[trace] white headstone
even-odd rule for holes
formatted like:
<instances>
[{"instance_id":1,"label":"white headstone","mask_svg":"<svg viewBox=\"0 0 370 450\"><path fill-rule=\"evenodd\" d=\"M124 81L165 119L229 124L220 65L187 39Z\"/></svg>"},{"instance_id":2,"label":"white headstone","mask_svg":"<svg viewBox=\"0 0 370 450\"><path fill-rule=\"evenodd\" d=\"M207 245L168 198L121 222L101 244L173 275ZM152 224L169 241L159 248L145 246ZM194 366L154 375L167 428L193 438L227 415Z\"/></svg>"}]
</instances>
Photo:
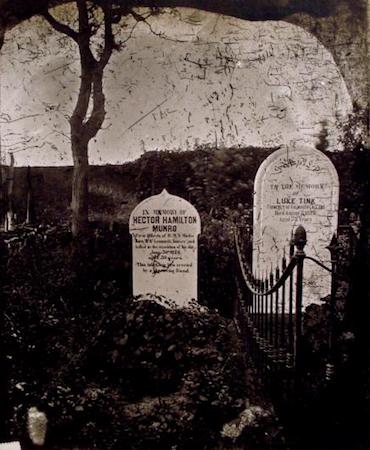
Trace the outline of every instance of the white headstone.
<instances>
[{"instance_id":1,"label":"white headstone","mask_svg":"<svg viewBox=\"0 0 370 450\"><path fill-rule=\"evenodd\" d=\"M188 305L190 301L197 300L198 270L198 237L201 227L199 213L189 202L177 196L171 195L164 189L161 194L150 197L138 204L131 214L129 224L132 241L132 256L133 296L146 295L162 296L175 302L177 306L183 307Z\"/></svg>"},{"instance_id":2,"label":"white headstone","mask_svg":"<svg viewBox=\"0 0 370 450\"><path fill-rule=\"evenodd\" d=\"M253 250L253 271L258 276L268 274L282 258L284 250L288 253L290 239L296 228L301 225L307 230L307 244L304 249L307 256L313 257L330 267L330 253L327 248L337 228L338 223L339 181L336 169L327 156L318 150L311 148L300 148L290 149L284 148L276 151L267 158L261 165L256 175L254 187ZM304 260L304 281L303 304L317 303L330 292L331 278L330 273L310 260Z\"/></svg>"},{"instance_id":3,"label":"white headstone","mask_svg":"<svg viewBox=\"0 0 370 450\"><path fill-rule=\"evenodd\" d=\"M11 441L13 442L1 443L0 444L0 450L21 450L21 447L19 441Z\"/></svg>"}]
</instances>

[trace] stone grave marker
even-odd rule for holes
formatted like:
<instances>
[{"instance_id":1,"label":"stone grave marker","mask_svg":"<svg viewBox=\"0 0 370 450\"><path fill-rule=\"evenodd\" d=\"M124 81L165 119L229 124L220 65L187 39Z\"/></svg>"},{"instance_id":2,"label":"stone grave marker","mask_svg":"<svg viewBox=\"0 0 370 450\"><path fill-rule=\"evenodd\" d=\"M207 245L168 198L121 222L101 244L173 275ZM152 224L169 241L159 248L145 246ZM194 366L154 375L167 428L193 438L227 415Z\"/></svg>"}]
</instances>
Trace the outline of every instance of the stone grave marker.
<instances>
[{"instance_id":1,"label":"stone grave marker","mask_svg":"<svg viewBox=\"0 0 370 450\"><path fill-rule=\"evenodd\" d=\"M291 235L300 224L307 230L307 244L305 248L306 255L313 257L330 267L330 253L327 248L338 226L339 181L337 171L328 157L317 149L301 147L292 149L285 148L275 151L262 163L255 177L254 190L253 223L253 272L258 276L268 273L281 260L284 250L288 259ZM304 280L303 295L304 307L311 303L318 303L321 299L330 293L331 275L312 261L304 260Z\"/></svg>"},{"instance_id":2,"label":"stone grave marker","mask_svg":"<svg viewBox=\"0 0 370 450\"><path fill-rule=\"evenodd\" d=\"M11 441L13 442L0 443L0 450L21 450L21 447L19 441Z\"/></svg>"},{"instance_id":3,"label":"stone grave marker","mask_svg":"<svg viewBox=\"0 0 370 450\"><path fill-rule=\"evenodd\" d=\"M173 301L178 307L185 307L193 300L197 300L198 280L198 237L201 229L200 216L196 209L187 201L177 196L169 194L165 189L159 194L148 198L138 204L131 214L129 222L129 227L132 238L132 261L133 295L149 295L162 296Z\"/></svg>"}]
</instances>

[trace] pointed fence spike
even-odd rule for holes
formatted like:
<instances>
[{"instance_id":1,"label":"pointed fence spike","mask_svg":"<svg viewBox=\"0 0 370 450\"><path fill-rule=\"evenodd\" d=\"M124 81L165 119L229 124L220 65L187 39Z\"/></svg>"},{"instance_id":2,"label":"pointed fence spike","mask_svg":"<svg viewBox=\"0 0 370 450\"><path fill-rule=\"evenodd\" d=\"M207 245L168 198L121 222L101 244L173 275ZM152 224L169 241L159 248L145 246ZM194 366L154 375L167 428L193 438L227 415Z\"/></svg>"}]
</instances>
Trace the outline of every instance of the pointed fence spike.
<instances>
[{"instance_id":1,"label":"pointed fence spike","mask_svg":"<svg viewBox=\"0 0 370 450\"><path fill-rule=\"evenodd\" d=\"M305 228L301 225L299 225L296 230L294 234L294 244L297 248L299 251L303 251L304 248L307 242L307 236Z\"/></svg>"}]
</instances>

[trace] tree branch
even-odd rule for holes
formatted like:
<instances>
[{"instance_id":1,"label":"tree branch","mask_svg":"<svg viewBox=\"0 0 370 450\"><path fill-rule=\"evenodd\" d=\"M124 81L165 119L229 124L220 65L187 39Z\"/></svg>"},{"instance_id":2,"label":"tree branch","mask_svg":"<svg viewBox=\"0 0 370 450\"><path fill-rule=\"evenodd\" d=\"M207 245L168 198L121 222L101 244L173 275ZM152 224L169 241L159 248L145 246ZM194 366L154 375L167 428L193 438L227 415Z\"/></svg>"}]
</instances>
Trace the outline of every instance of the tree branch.
<instances>
[{"instance_id":1,"label":"tree branch","mask_svg":"<svg viewBox=\"0 0 370 450\"><path fill-rule=\"evenodd\" d=\"M57 31L66 35L70 37L75 41L78 42L78 40L79 34L67 25L64 24L55 19L50 13L49 11L46 11L42 13L42 17Z\"/></svg>"},{"instance_id":2,"label":"tree branch","mask_svg":"<svg viewBox=\"0 0 370 450\"><path fill-rule=\"evenodd\" d=\"M79 32L80 35L87 34L90 38L90 28L86 0L76 0L78 10Z\"/></svg>"},{"instance_id":3,"label":"tree branch","mask_svg":"<svg viewBox=\"0 0 370 450\"><path fill-rule=\"evenodd\" d=\"M101 128L105 118L105 96L103 90L103 79L104 69L108 62L113 51L114 45L114 38L112 28L112 2L109 0L108 2L101 5L104 16L104 47L100 59L96 63L94 70L92 73L90 97L92 93L92 101L93 105L91 114L89 118L83 125L83 133L88 141L95 136Z\"/></svg>"},{"instance_id":4,"label":"tree branch","mask_svg":"<svg viewBox=\"0 0 370 450\"><path fill-rule=\"evenodd\" d=\"M86 0L77 0L79 30L77 42L79 48L81 67L81 79L79 92L76 106L70 119L70 123L72 130L72 134L81 127L84 127L84 122L89 106L93 85L93 74L97 67L97 63L91 50L90 46L91 28L88 15ZM85 135L80 137L85 139Z\"/></svg>"},{"instance_id":5,"label":"tree branch","mask_svg":"<svg viewBox=\"0 0 370 450\"><path fill-rule=\"evenodd\" d=\"M108 62L112 53L114 46L114 38L112 28L112 3L110 0L107 4L102 5L102 9L104 14L104 47L99 63L100 69L104 69Z\"/></svg>"},{"instance_id":6,"label":"tree branch","mask_svg":"<svg viewBox=\"0 0 370 450\"><path fill-rule=\"evenodd\" d=\"M136 21L137 23L142 22L147 26L152 34L160 38L170 41L182 43L180 42L186 42L186 41L178 39L169 38L164 32L159 32L155 31L150 23L147 19L158 14L158 11L155 9L151 9L151 12L146 16L141 15L132 8L128 11L133 17Z\"/></svg>"},{"instance_id":7,"label":"tree branch","mask_svg":"<svg viewBox=\"0 0 370 450\"><path fill-rule=\"evenodd\" d=\"M100 68L94 71L93 78L93 93L92 91L93 108L90 116L83 126L84 132L89 140L94 137L95 137L99 130L100 130L105 118L106 111L105 110L105 96L103 90L103 68Z\"/></svg>"},{"instance_id":8,"label":"tree branch","mask_svg":"<svg viewBox=\"0 0 370 450\"><path fill-rule=\"evenodd\" d=\"M91 68L84 68L82 64L81 69L81 80L77 102L74 110L72 115L70 119L70 123L72 128L72 132L82 125L88 110L91 93L92 87L92 79Z\"/></svg>"},{"instance_id":9,"label":"tree branch","mask_svg":"<svg viewBox=\"0 0 370 450\"><path fill-rule=\"evenodd\" d=\"M90 38L92 33L91 26L88 15L88 11L87 7L86 0L76 0L78 12L78 16L79 30L77 41L79 48L82 68L89 66L91 71L96 61L90 47Z\"/></svg>"}]
</instances>

